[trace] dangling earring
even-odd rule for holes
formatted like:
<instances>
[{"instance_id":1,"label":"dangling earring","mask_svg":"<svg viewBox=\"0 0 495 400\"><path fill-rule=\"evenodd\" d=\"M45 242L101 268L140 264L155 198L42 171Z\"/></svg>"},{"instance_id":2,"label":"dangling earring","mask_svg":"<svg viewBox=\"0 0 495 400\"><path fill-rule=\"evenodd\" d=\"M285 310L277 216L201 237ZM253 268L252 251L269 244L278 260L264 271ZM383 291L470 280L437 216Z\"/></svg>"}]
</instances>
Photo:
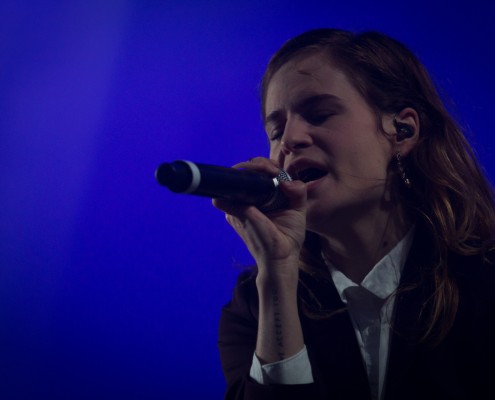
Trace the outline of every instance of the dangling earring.
<instances>
[{"instance_id":1,"label":"dangling earring","mask_svg":"<svg viewBox=\"0 0 495 400\"><path fill-rule=\"evenodd\" d=\"M410 180L407 176L403 165L402 163L402 159L399 151L396 155L396 159L397 165L398 170L401 176L401 178L404 184L407 188L411 188L412 184Z\"/></svg>"}]
</instances>

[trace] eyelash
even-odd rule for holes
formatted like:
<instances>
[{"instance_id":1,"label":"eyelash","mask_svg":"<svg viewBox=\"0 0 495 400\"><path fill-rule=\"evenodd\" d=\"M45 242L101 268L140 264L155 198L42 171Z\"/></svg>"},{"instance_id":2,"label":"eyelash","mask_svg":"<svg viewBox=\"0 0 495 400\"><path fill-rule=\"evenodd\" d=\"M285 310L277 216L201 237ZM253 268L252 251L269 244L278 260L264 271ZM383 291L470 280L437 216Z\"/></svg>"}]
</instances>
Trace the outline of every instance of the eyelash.
<instances>
[{"instance_id":1,"label":"eyelash","mask_svg":"<svg viewBox=\"0 0 495 400\"><path fill-rule=\"evenodd\" d=\"M327 112L323 112L321 113L309 114L305 116L304 117L305 120L312 125L317 126L321 125L334 115L334 113Z\"/></svg>"},{"instance_id":2,"label":"eyelash","mask_svg":"<svg viewBox=\"0 0 495 400\"><path fill-rule=\"evenodd\" d=\"M280 140L283 134L283 129L275 129L273 130L272 130L269 136L269 140L272 141L276 141Z\"/></svg>"}]
</instances>

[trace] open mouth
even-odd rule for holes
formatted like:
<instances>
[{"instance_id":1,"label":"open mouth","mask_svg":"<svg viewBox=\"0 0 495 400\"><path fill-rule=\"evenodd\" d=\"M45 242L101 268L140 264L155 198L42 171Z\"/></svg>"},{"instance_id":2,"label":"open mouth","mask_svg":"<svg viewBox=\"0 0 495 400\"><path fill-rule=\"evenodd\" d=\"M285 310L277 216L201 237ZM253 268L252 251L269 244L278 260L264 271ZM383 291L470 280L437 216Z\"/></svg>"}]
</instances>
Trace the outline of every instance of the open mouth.
<instances>
[{"instance_id":1,"label":"open mouth","mask_svg":"<svg viewBox=\"0 0 495 400\"><path fill-rule=\"evenodd\" d=\"M299 171L296 175L296 179L300 180L306 183L317 180L325 176L329 172L315 168L309 168Z\"/></svg>"}]
</instances>

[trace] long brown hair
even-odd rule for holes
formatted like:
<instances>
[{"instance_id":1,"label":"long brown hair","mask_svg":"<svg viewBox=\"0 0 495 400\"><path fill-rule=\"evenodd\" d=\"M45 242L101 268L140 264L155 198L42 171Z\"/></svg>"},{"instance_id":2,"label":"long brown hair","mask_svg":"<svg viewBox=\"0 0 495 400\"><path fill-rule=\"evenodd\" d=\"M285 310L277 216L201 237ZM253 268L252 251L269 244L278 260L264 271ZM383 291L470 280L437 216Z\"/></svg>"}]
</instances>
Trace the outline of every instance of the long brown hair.
<instances>
[{"instance_id":1,"label":"long brown hair","mask_svg":"<svg viewBox=\"0 0 495 400\"><path fill-rule=\"evenodd\" d=\"M494 246L495 210L494 192L477 161L473 150L466 139L458 124L446 109L436 88L425 68L410 50L398 41L378 32L366 32L358 34L335 29L317 29L302 34L286 42L270 60L261 84L262 112L264 118L267 88L274 74L286 63L292 59L312 53L326 54L347 76L375 112L378 122L384 114L394 115L408 106L416 110L420 120L420 136L417 144L404 161L407 167L407 173L413 183L411 188L405 188L398 180L394 183L397 199L407 206L428 230L433 242L435 253L429 270L435 285L430 318L424 337L434 336L435 341L441 340L451 328L456 314L459 297L458 288L449 271L446 259L449 252L461 255L482 255ZM318 238L309 233L301 257L301 267L313 273L323 267L318 251Z\"/></svg>"}]
</instances>

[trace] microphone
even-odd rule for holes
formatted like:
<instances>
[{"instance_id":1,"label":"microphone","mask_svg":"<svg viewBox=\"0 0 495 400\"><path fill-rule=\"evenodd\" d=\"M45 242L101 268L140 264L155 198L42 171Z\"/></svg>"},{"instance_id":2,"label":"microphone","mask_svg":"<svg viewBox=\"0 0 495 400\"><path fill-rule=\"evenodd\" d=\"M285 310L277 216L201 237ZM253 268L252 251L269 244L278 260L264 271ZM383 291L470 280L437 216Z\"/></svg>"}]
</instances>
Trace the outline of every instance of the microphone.
<instances>
[{"instance_id":1,"label":"microphone","mask_svg":"<svg viewBox=\"0 0 495 400\"><path fill-rule=\"evenodd\" d=\"M171 163L161 163L155 171L155 177L160 184L177 193L196 195L205 197L226 199L231 201L255 206L263 212L267 212L282 208L287 205L287 200L278 189L281 180L291 181L292 179L285 171L281 170L278 176L273 178L258 172L190 162L183 160L178 160Z\"/></svg>"}]
</instances>

